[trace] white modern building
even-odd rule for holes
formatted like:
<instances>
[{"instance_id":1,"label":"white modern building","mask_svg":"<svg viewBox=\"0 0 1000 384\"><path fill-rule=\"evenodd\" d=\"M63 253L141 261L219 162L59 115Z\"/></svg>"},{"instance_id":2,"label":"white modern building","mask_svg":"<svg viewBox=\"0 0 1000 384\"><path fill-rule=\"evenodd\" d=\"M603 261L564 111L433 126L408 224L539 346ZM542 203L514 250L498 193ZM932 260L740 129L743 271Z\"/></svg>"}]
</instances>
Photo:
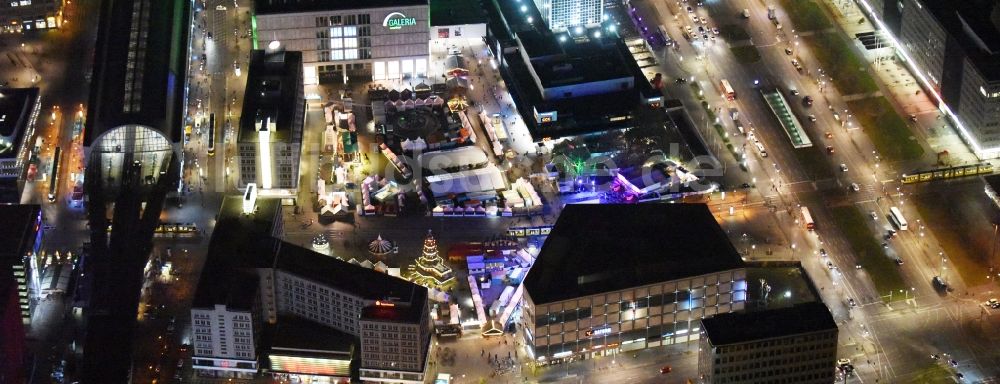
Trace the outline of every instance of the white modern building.
<instances>
[{"instance_id":1,"label":"white modern building","mask_svg":"<svg viewBox=\"0 0 1000 384\"><path fill-rule=\"evenodd\" d=\"M430 37L428 0L374 0L362 2L346 0L255 0L255 35L259 45L274 40L282 41L287 50L303 51L304 77L306 84L314 84L320 81L346 81L345 76L349 79L383 80L421 77L427 75Z\"/></svg>"},{"instance_id":2,"label":"white modern building","mask_svg":"<svg viewBox=\"0 0 1000 384\"><path fill-rule=\"evenodd\" d=\"M552 31L562 31L572 27L580 26L587 27L599 25L603 21L604 9L604 0L533 0L543 19Z\"/></svg>"},{"instance_id":3,"label":"white modern building","mask_svg":"<svg viewBox=\"0 0 1000 384\"><path fill-rule=\"evenodd\" d=\"M399 278L346 262L280 240L280 199L259 199L246 205L241 198L230 197L225 200L209 248L208 257L192 308L192 320L195 336L194 367L224 377L257 374L257 362L270 346L261 347L254 339L246 339L243 320L250 318L251 330L278 323L281 316L293 316L327 330L357 339L362 350L360 365L362 382L422 383L427 366L431 332L427 289ZM381 332L362 332L363 324L372 324Z\"/></svg>"},{"instance_id":4,"label":"white modern building","mask_svg":"<svg viewBox=\"0 0 1000 384\"><path fill-rule=\"evenodd\" d=\"M361 362L360 379L365 382L374 382L419 384L425 382L424 372L428 363L426 355L420 352L430 343L432 325L425 305L421 306L417 305L399 304L391 302L378 302L362 310L359 324L361 331Z\"/></svg>"},{"instance_id":5,"label":"white modern building","mask_svg":"<svg viewBox=\"0 0 1000 384\"><path fill-rule=\"evenodd\" d=\"M246 293L244 305L229 306L217 303L213 308L192 308L191 314L193 341L193 365L197 370L201 367L212 367L212 370L232 373L234 377L250 377L258 372L257 347L259 339L260 320L255 318L259 313L253 304L257 291L253 290ZM255 285L255 281L251 280L251 284Z\"/></svg>"},{"instance_id":6,"label":"white modern building","mask_svg":"<svg viewBox=\"0 0 1000 384\"><path fill-rule=\"evenodd\" d=\"M702 320L702 336L699 342L699 375L704 383L719 384L751 384L784 383L826 384L836 381L834 368L837 362L838 342L838 327L828 308L822 302L809 302L783 308L725 314Z\"/></svg>"},{"instance_id":7,"label":"white modern building","mask_svg":"<svg viewBox=\"0 0 1000 384\"><path fill-rule=\"evenodd\" d=\"M1000 158L1000 4L993 0L938 1L932 0L857 0L859 6L885 36L885 44L891 47L901 63L909 67L923 89L927 92L942 114L956 126L962 138L979 158Z\"/></svg>"},{"instance_id":8,"label":"white modern building","mask_svg":"<svg viewBox=\"0 0 1000 384\"><path fill-rule=\"evenodd\" d=\"M521 318L526 346L539 364L559 363L657 346L694 341L699 337L701 319L719 314L742 310L745 304L747 287L744 263L706 206L701 204L637 205L570 205L564 209L525 279Z\"/></svg>"}]
</instances>

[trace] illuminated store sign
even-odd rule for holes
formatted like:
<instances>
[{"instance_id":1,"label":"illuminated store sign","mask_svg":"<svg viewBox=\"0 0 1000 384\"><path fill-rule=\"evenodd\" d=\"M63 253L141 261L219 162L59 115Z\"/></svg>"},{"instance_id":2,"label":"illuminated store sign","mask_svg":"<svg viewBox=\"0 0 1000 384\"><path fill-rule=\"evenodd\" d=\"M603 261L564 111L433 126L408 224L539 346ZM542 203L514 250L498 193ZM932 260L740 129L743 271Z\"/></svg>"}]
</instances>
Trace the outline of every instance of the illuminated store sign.
<instances>
[{"instance_id":1,"label":"illuminated store sign","mask_svg":"<svg viewBox=\"0 0 1000 384\"><path fill-rule=\"evenodd\" d=\"M586 331L586 336L589 337L602 336L607 335L611 333L611 328L608 326L603 326L605 327L594 328L590 330Z\"/></svg>"},{"instance_id":2,"label":"illuminated store sign","mask_svg":"<svg viewBox=\"0 0 1000 384\"><path fill-rule=\"evenodd\" d=\"M408 17L403 14L399 12L393 12L386 16L383 22L383 26L393 30L416 25L416 19L412 17Z\"/></svg>"}]
</instances>

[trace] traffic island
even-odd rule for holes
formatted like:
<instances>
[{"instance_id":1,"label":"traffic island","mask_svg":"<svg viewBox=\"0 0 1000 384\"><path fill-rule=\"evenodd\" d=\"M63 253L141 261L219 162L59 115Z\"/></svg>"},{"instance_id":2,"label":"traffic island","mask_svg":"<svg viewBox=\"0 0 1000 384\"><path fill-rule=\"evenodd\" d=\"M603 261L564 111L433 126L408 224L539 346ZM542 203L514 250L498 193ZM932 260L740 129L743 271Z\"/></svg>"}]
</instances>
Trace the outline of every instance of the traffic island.
<instances>
[{"instance_id":1,"label":"traffic island","mask_svg":"<svg viewBox=\"0 0 1000 384\"><path fill-rule=\"evenodd\" d=\"M820 32L809 36L802 36L806 43L815 48L813 52L824 72L843 95L866 94L877 92L879 89L872 76L868 73L869 64L863 60L852 48L850 42L838 32Z\"/></svg>"},{"instance_id":2,"label":"traffic island","mask_svg":"<svg viewBox=\"0 0 1000 384\"><path fill-rule=\"evenodd\" d=\"M731 47L730 49L736 59L742 64L750 64L758 62L761 58L760 54L758 50L755 46L751 45L741 46Z\"/></svg>"},{"instance_id":3,"label":"traffic island","mask_svg":"<svg viewBox=\"0 0 1000 384\"><path fill-rule=\"evenodd\" d=\"M826 29L833 26L817 0L781 0L780 3L797 31L814 31Z\"/></svg>"},{"instance_id":4,"label":"traffic island","mask_svg":"<svg viewBox=\"0 0 1000 384\"><path fill-rule=\"evenodd\" d=\"M919 159L925 151L916 138L905 121L899 115L885 97L880 96L866 99L848 101L848 108L855 116L874 145L882 158L888 161L897 161Z\"/></svg>"},{"instance_id":5,"label":"traffic island","mask_svg":"<svg viewBox=\"0 0 1000 384\"><path fill-rule=\"evenodd\" d=\"M983 214L981 210L993 208L977 204L944 204L940 202L969 202L981 199L983 190L967 188L963 190L953 190L946 193L937 192L914 195L916 209L943 250L948 260L947 267L956 270L967 287L974 287L989 283L990 256L993 252L991 244L994 229L989 220L989 214Z\"/></svg>"},{"instance_id":6,"label":"traffic island","mask_svg":"<svg viewBox=\"0 0 1000 384\"><path fill-rule=\"evenodd\" d=\"M882 301L887 303L891 301L904 299L905 295L891 295L890 292L898 292L902 290L909 290L900 274L899 266L888 256L872 234L862 213L853 206L846 206L834 207L829 210L837 227L848 241L855 255L857 262L871 279Z\"/></svg>"}]
</instances>

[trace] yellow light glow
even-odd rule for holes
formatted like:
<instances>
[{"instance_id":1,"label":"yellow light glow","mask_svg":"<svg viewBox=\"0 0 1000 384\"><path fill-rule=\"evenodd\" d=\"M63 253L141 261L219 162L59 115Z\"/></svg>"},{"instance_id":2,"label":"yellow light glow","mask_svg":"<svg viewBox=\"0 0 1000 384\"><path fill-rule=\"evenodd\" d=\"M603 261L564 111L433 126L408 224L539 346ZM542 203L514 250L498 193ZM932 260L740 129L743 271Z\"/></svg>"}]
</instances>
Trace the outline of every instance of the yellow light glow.
<instances>
[{"instance_id":1,"label":"yellow light glow","mask_svg":"<svg viewBox=\"0 0 1000 384\"><path fill-rule=\"evenodd\" d=\"M261 181L263 189L271 189L272 185L272 180L271 165L272 163L270 147L270 132L266 130L258 131L258 151L260 155L260 159Z\"/></svg>"}]
</instances>

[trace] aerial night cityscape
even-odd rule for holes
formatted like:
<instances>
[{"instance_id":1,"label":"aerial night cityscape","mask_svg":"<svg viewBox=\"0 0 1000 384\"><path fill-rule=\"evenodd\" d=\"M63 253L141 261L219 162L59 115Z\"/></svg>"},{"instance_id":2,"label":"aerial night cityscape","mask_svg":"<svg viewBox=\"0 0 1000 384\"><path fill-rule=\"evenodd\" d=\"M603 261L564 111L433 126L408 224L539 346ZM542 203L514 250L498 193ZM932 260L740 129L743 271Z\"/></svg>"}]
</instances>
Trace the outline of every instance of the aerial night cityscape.
<instances>
[{"instance_id":1,"label":"aerial night cityscape","mask_svg":"<svg viewBox=\"0 0 1000 384\"><path fill-rule=\"evenodd\" d=\"M677 383L681 384L1000 383L1000 167L1000 71L1000 0L3 0L0 8L0 384L270 384Z\"/></svg>"}]
</instances>

